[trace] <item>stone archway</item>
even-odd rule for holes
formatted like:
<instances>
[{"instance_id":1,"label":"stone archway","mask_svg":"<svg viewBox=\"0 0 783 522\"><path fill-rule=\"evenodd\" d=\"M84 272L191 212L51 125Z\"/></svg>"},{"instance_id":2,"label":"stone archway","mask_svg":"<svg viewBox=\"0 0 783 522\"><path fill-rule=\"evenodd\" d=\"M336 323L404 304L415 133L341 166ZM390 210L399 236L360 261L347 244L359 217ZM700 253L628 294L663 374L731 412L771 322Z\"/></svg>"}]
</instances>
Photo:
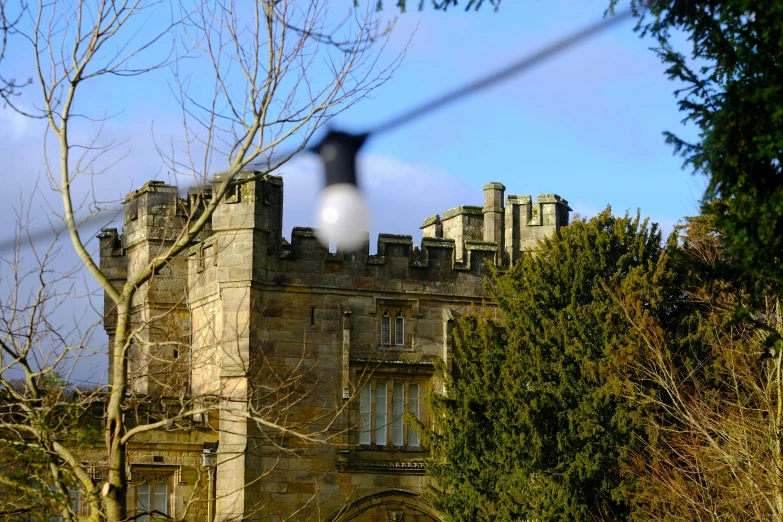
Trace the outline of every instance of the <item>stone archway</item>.
<instances>
[{"instance_id":1,"label":"stone archway","mask_svg":"<svg viewBox=\"0 0 783 522\"><path fill-rule=\"evenodd\" d=\"M430 505L425 502L415 493L400 489L393 489L365 496L345 506L329 517L326 522L442 522L441 518Z\"/></svg>"}]
</instances>

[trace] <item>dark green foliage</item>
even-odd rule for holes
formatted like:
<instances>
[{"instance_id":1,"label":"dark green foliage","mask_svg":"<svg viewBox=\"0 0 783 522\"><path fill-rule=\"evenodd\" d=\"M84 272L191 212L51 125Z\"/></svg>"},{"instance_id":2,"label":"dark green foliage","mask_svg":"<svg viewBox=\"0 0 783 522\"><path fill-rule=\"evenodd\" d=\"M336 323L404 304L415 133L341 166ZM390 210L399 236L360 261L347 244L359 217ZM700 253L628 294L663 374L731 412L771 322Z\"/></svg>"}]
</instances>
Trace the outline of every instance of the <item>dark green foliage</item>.
<instances>
[{"instance_id":1,"label":"dark green foliage","mask_svg":"<svg viewBox=\"0 0 783 522\"><path fill-rule=\"evenodd\" d=\"M731 279L750 286L757 297L772 287L780 289L783 284L783 142L783 71L780 54L783 43L783 3L775 1L741 0L710 1L670 0L644 3L652 5L652 13L641 20L638 28L658 39L657 53L668 67L668 77L685 85L677 92L680 108L701 133L696 143L689 143L670 133L665 136L694 170L708 175L709 183L703 199L704 212L716 215L717 225L726 235L728 252L735 258ZM684 32L689 38L690 50L676 49L672 33Z\"/></svg>"},{"instance_id":2,"label":"dark green foliage","mask_svg":"<svg viewBox=\"0 0 783 522\"><path fill-rule=\"evenodd\" d=\"M443 369L448 396L432 401L439 428L429 435L433 452L430 472L444 491L433 493L433 503L453 521L632 519L626 493L631 484L621 473L622 464L644 435L641 407L625 399L629 363L637 353L638 339L615 295L632 295L643 307L643 313L672 328L681 323L682 311L675 305L680 297L675 272L671 270L672 241L663 249L658 228L632 217L616 218L607 210L589 221L579 220L561 230L560 235L543 242L535 255L526 255L507 273L493 277L488 286L491 295L503 314L503 326L481 315L463 316L451 374Z\"/></svg>"}]
</instances>

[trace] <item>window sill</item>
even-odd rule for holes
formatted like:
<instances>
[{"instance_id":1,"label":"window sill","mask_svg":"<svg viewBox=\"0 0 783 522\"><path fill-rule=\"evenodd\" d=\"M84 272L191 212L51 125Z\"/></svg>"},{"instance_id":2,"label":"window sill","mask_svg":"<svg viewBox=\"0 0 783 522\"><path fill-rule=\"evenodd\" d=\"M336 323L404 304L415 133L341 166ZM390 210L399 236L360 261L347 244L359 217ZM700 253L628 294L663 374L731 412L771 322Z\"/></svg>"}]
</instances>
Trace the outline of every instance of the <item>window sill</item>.
<instances>
[{"instance_id":1,"label":"window sill","mask_svg":"<svg viewBox=\"0 0 783 522\"><path fill-rule=\"evenodd\" d=\"M413 352L414 348L410 346L402 345L384 345L380 344L376 346L376 352Z\"/></svg>"},{"instance_id":2,"label":"window sill","mask_svg":"<svg viewBox=\"0 0 783 522\"><path fill-rule=\"evenodd\" d=\"M429 453L427 449L422 447L411 448L388 446L376 446L372 445L349 450L338 451L336 466L340 472L365 473L401 474L412 475L422 475L426 473L427 466L426 459Z\"/></svg>"},{"instance_id":3,"label":"window sill","mask_svg":"<svg viewBox=\"0 0 783 522\"><path fill-rule=\"evenodd\" d=\"M356 447L358 451L367 451L388 453L392 452L411 453L428 453L428 449L422 445L414 446L410 446L406 445L402 446L390 445L364 444L360 444Z\"/></svg>"}]
</instances>

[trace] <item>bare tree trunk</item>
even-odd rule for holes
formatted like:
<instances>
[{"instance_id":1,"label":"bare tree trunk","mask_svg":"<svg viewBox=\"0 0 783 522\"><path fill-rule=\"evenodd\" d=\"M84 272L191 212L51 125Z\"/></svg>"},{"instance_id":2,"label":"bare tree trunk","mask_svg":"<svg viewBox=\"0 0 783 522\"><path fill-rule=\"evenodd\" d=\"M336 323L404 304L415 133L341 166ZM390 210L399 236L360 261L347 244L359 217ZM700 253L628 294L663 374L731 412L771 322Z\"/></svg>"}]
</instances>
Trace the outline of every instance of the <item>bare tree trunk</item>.
<instances>
[{"instance_id":1,"label":"bare tree trunk","mask_svg":"<svg viewBox=\"0 0 783 522\"><path fill-rule=\"evenodd\" d=\"M781 447L781 437L783 437L783 350L775 355L774 359L775 363L775 378L776 410L773 423L774 456L772 464L775 478L775 488L776 512L773 519L777 522L783 521L783 455ZM783 334L783 330L780 326L780 315L779 300L777 300L774 309L777 320L774 324L778 331Z\"/></svg>"},{"instance_id":2,"label":"bare tree trunk","mask_svg":"<svg viewBox=\"0 0 783 522\"><path fill-rule=\"evenodd\" d=\"M117 304L117 323L113 349L111 355L113 359L112 370L113 374L109 394L109 400L106 412L106 438L108 473L108 486L104 492L107 520L125 520L127 516L126 502L127 490L126 461L126 445L122 443L123 423L122 401L126 395L128 368L127 347L129 343L130 314L129 305L130 299L120 300Z\"/></svg>"}]
</instances>

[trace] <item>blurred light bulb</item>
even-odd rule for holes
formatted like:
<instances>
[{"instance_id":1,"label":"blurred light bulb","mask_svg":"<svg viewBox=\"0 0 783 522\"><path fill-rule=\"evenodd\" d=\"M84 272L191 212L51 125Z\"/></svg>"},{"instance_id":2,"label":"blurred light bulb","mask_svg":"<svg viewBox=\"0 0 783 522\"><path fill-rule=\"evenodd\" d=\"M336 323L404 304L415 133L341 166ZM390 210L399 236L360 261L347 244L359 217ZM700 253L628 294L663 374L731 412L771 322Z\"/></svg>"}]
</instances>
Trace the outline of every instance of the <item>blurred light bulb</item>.
<instances>
[{"instance_id":1,"label":"blurred light bulb","mask_svg":"<svg viewBox=\"0 0 783 522\"><path fill-rule=\"evenodd\" d=\"M356 251L364 245L367 239L366 232L369 228L371 217L370 212L361 193L354 184L346 183L338 183L326 187L321 193L317 202L315 219L321 243L328 248L330 242L334 242L340 250L349 251Z\"/></svg>"}]
</instances>

